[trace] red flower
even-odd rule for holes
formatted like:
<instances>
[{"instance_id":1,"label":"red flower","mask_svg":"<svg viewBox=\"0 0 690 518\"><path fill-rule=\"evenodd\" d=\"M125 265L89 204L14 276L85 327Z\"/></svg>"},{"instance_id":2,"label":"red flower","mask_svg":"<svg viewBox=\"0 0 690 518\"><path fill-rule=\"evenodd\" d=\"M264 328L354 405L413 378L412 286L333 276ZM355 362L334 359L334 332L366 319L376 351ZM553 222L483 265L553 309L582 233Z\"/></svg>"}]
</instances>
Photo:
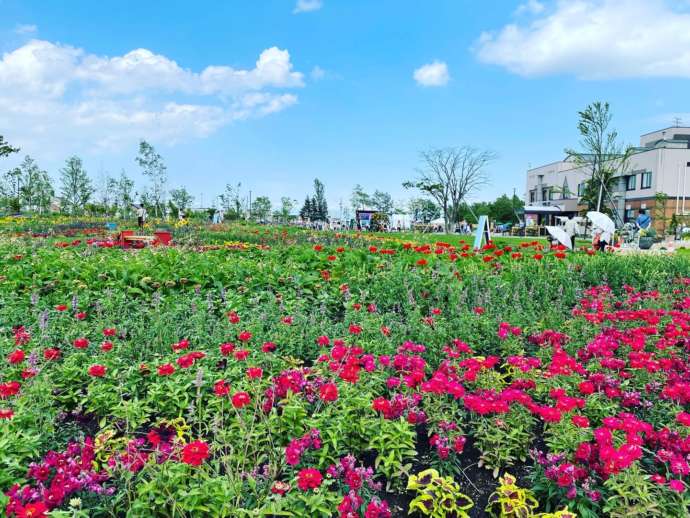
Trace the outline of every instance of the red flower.
<instances>
[{"instance_id":1,"label":"red flower","mask_svg":"<svg viewBox=\"0 0 690 518\"><path fill-rule=\"evenodd\" d=\"M103 341L100 347L103 352L107 352L112 350L114 346L114 345L112 342L108 341Z\"/></svg>"},{"instance_id":2,"label":"red flower","mask_svg":"<svg viewBox=\"0 0 690 518\"><path fill-rule=\"evenodd\" d=\"M276 344L272 342L265 342L262 346L261 350L263 351L261 352L267 353L275 351L276 348Z\"/></svg>"},{"instance_id":3,"label":"red flower","mask_svg":"<svg viewBox=\"0 0 690 518\"><path fill-rule=\"evenodd\" d=\"M247 369L247 376L251 379L261 378L263 373L263 370L259 367L251 367Z\"/></svg>"},{"instance_id":4,"label":"red flower","mask_svg":"<svg viewBox=\"0 0 690 518\"><path fill-rule=\"evenodd\" d=\"M228 319L232 324L236 324L240 322L240 318L238 314L234 311L230 311L228 314Z\"/></svg>"},{"instance_id":5,"label":"red flower","mask_svg":"<svg viewBox=\"0 0 690 518\"><path fill-rule=\"evenodd\" d=\"M228 395L230 390L230 386L227 384L225 380L218 380L214 385L214 392L216 396L221 397Z\"/></svg>"},{"instance_id":6,"label":"red flower","mask_svg":"<svg viewBox=\"0 0 690 518\"><path fill-rule=\"evenodd\" d=\"M160 376L166 376L171 375L175 372L175 368L172 364L168 363L162 365L158 367L157 371Z\"/></svg>"},{"instance_id":7,"label":"red flower","mask_svg":"<svg viewBox=\"0 0 690 518\"><path fill-rule=\"evenodd\" d=\"M8 419L8 420L12 418L14 414L12 410L10 409L4 409L0 408L0 419Z\"/></svg>"},{"instance_id":8,"label":"red flower","mask_svg":"<svg viewBox=\"0 0 690 518\"><path fill-rule=\"evenodd\" d=\"M107 337L111 337L116 335L117 332L115 328L107 328L103 329L103 335Z\"/></svg>"},{"instance_id":9,"label":"red flower","mask_svg":"<svg viewBox=\"0 0 690 518\"><path fill-rule=\"evenodd\" d=\"M482 315L485 311L483 307L475 307L473 310L475 314L480 315Z\"/></svg>"},{"instance_id":10,"label":"red flower","mask_svg":"<svg viewBox=\"0 0 690 518\"><path fill-rule=\"evenodd\" d=\"M323 336L319 336L316 341L319 346L326 346L330 345L330 339L327 337L329 336L321 335Z\"/></svg>"},{"instance_id":11,"label":"red flower","mask_svg":"<svg viewBox=\"0 0 690 518\"><path fill-rule=\"evenodd\" d=\"M56 348L49 348L45 350L43 355L45 360L52 361L59 359L60 355L60 350Z\"/></svg>"},{"instance_id":12,"label":"red flower","mask_svg":"<svg viewBox=\"0 0 690 518\"><path fill-rule=\"evenodd\" d=\"M684 426L690 427L690 413L684 412L679 412L676 416L676 421Z\"/></svg>"},{"instance_id":13,"label":"red flower","mask_svg":"<svg viewBox=\"0 0 690 518\"><path fill-rule=\"evenodd\" d=\"M56 305L55 308L58 312L63 312L67 310L67 305L61 304L60 305Z\"/></svg>"},{"instance_id":14,"label":"red flower","mask_svg":"<svg viewBox=\"0 0 690 518\"><path fill-rule=\"evenodd\" d=\"M306 491L317 488L321 485L323 478L319 470L312 468L304 468L298 473L298 477L297 484L300 490Z\"/></svg>"},{"instance_id":15,"label":"red flower","mask_svg":"<svg viewBox=\"0 0 690 518\"><path fill-rule=\"evenodd\" d=\"M219 349L222 356L227 356L233 352L235 348L234 344L232 343L224 343L220 345Z\"/></svg>"},{"instance_id":16,"label":"red flower","mask_svg":"<svg viewBox=\"0 0 690 518\"><path fill-rule=\"evenodd\" d=\"M82 337L74 340L73 344L75 348L79 349L83 349L87 348L90 342L87 338Z\"/></svg>"},{"instance_id":17,"label":"red flower","mask_svg":"<svg viewBox=\"0 0 690 518\"><path fill-rule=\"evenodd\" d=\"M11 364L16 364L20 363L24 360L26 356L23 350L19 349L17 349L8 355L8 362Z\"/></svg>"},{"instance_id":18,"label":"red flower","mask_svg":"<svg viewBox=\"0 0 690 518\"><path fill-rule=\"evenodd\" d=\"M0 385L0 398L3 399L16 395L19 391L21 387L20 383L16 381L9 381Z\"/></svg>"},{"instance_id":19,"label":"red flower","mask_svg":"<svg viewBox=\"0 0 690 518\"><path fill-rule=\"evenodd\" d=\"M232 397L232 403L235 408L240 409L248 405L251 401L249 394L245 392L236 392Z\"/></svg>"},{"instance_id":20,"label":"red flower","mask_svg":"<svg viewBox=\"0 0 690 518\"><path fill-rule=\"evenodd\" d=\"M48 508L45 503L41 502L36 502L34 503L30 503L23 507L19 509L17 517L21 518L43 518L47 517Z\"/></svg>"},{"instance_id":21,"label":"red flower","mask_svg":"<svg viewBox=\"0 0 690 518\"><path fill-rule=\"evenodd\" d=\"M588 418L584 416L578 415L573 415L571 419L573 424L578 427L582 428L586 428L590 426L590 423Z\"/></svg>"},{"instance_id":22,"label":"red flower","mask_svg":"<svg viewBox=\"0 0 690 518\"><path fill-rule=\"evenodd\" d=\"M319 388L319 394L321 399L326 402L330 402L334 401L338 399L338 390L337 386L333 383L326 383Z\"/></svg>"},{"instance_id":23,"label":"red flower","mask_svg":"<svg viewBox=\"0 0 690 518\"><path fill-rule=\"evenodd\" d=\"M415 263L419 266L424 266L428 264L427 260L423 258L420 259Z\"/></svg>"},{"instance_id":24,"label":"red flower","mask_svg":"<svg viewBox=\"0 0 690 518\"><path fill-rule=\"evenodd\" d=\"M88 374L91 376L96 377L101 377L105 376L106 372L106 367L102 365L98 364L93 364L95 365L90 366L88 370Z\"/></svg>"},{"instance_id":25,"label":"red flower","mask_svg":"<svg viewBox=\"0 0 690 518\"><path fill-rule=\"evenodd\" d=\"M79 320L83 320L86 319L87 315L85 312L78 312L77 314L76 312L75 318Z\"/></svg>"},{"instance_id":26,"label":"red flower","mask_svg":"<svg viewBox=\"0 0 690 518\"><path fill-rule=\"evenodd\" d=\"M252 333L248 331L243 331L239 333L238 338L241 341L245 342L249 341L252 337Z\"/></svg>"},{"instance_id":27,"label":"red flower","mask_svg":"<svg viewBox=\"0 0 690 518\"><path fill-rule=\"evenodd\" d=\"M352 334L356 335L360 334L362 330L361 326L360 326L356 324L350 324L349 326L349 330L350 334Z\"/></svg>"},{"instance_id":28,"label":"red flower","mask_svg":"<svg viewBox=\"0 0 690 518\"><path fill-rule=\"evenodd\" d=\"M200 466L209 455L209 446L204 441L196 440L184 446L182 450L182 462L192 466Z\"/></svg>"},{"instance_id":29,"label":"red flower","mask_svg":"<svg viewBox=\"0 0 690 518\"><path fill-rule=\"evenodd\" d=\"M538 253L536 254L534 254L533 258L536 260L541 260L543 257L543 255Z\"/></svg>"},{"instance_id":30,"label":"red flower","mask_svg":"<svg viewBox=\"0 0 690 518\"><path fill-rule=\"evenodd\" d=\"M246 350L237 350L239 351L235 351L234 356L238 361L242 361L246 359L248 356L250 351Z\"/></svg>"}]
</instances>

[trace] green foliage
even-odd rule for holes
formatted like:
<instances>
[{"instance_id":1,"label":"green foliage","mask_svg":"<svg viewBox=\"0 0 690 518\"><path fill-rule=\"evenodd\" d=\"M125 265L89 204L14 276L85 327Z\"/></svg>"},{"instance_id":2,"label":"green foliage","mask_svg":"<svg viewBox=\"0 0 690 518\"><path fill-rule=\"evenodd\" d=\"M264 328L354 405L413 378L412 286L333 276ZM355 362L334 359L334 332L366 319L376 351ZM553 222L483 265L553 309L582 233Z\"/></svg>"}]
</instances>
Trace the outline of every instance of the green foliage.
<instances>
[{"instance_id":1,"label":"green foliage","mask_svg":"<svg viewBox=\"0 0 690 518\"><path fill-rule=\"evenodd\" d=\"M458 484L450 477L441 477L435 469L428 469L415 475L410 475L407 486L408 491L413 490L418 494L410 503L408 512L436 518L454 517L459 518L469 518L467 511L474 505L471 499L462 493Z\"/></svg>"}]
</instances>

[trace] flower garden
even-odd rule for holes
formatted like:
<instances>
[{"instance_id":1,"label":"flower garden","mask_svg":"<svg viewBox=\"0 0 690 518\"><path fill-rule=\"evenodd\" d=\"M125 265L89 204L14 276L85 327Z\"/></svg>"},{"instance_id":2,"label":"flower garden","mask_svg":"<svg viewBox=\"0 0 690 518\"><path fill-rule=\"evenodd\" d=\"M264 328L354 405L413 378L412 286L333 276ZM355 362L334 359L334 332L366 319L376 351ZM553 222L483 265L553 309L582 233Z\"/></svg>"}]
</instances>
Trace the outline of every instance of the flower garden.
<instances>
[{"instance_id":1,"label":"flower garden","mask_svg":"<svg viewBox=\"0 0 690 518\"><path fill-rule=\"evenodd\" d=\"M538 241L499 241L476 252L457 238L445 244L429 236L409 239L240 225L177 229L174 246L123 250L95 225L63 227L54 222L2 220L0 228L0 503L9 517L155 516L434 517L497 516L514 517L688 517L690 494L690 263L684 256L620 256L550 249Z\"/></svg>"}]
</instances>

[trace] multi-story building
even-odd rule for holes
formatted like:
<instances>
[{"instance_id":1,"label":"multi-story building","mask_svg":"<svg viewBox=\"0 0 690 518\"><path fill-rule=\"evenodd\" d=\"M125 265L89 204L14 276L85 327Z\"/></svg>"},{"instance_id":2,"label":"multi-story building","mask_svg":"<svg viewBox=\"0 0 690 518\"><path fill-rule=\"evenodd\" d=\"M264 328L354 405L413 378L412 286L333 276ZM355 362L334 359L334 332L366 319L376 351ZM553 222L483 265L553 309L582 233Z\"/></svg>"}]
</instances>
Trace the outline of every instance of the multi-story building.
<instances>
[{"instance_id":1,"label":"multi-story building","mask_svg":"<svg viewBox=\"0 0 690 518\"><path fill-rule=\"evenodd\" d=\"M690 193L690 127L672 127L641 135L640 146L635 148L624 172L617 176L613 189L605 198L606 206L610 208L619 224L634 219L640 209L646 209L653 217L664 212L666 220L674 214L690 215L690 199L686 200L686 195ZM528 222L540 223L554 215L576 215L586 209L580 202L586 180L590 177L590 172L575 163L571 157L560 161L527 170L525 202L525 217ZM659 193L665 194L667 198L663 206L659 205ZM657 221L657 226L663 226L663 222Z\"/></svg>"}]
</instances>

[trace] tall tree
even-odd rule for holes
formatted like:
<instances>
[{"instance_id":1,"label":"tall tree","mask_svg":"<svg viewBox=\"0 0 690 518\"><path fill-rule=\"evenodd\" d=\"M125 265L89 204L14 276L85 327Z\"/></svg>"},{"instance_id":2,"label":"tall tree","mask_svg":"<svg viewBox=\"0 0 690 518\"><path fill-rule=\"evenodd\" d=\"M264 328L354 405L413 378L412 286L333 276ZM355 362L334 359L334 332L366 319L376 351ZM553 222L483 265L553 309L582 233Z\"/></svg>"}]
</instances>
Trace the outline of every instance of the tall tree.
<instances>
[{"instance_id":1,"label":"tall tree","mask_svg":"<svg viewBox=\"0 0 690 518\"><path fill-rule=\"evenodd\" d=\"M170 193L172 202L176 208L185 211L192 205L194 198L187 190L185 187L180 187L180 188L171 190Z\"/></svg>"},{"instance_id":2,"label":"tall tree","mask_svg":"<svg viewBox=\"0 0 690 518\"><path fill-rule=\"evenodd\" d=\"M128 218L131 212L131 207L134 201L133 191L134 189L134 181L128 177L124 169L122 169L120 175L114 182L114 188L115 204L119 209L123 218Z\"/></svg>"},{"instance_id":3,"label":"tall tree","mask_svg":"<svg viewBox=\"0 0 690 518\"><path fill-rule=\"evenodd\" d=\"M293 199L289 197L281 197L281 206L278 214L280 218L281 222L285 223L289 221L291 213L297 202Z\"/></svg>"},{"instance_id":4,"label":"tall tree","mask_svg":"<svg viewBox=\"0 0 690 518\"><path fill-rule=\"evenodd\" d=\"M432 197L439 205L443 213L445 231L450 232L452 223L458 222L462 207L467 197L489 183L486 167L497 158L492 151L480 150L470 146L464 146L455 148L431 149L421 153L422 166L417 170L418 175L415 180L403 183L404 188L415 188Z\"/></svg>"},{"instance_id":5,"label":"tall tree","mask_svg":"<svg viewBox=\"0 0 690 518\"><path fill-rule=\"evenodd\" d=\"M167 182L167 168L160 154L158 154L153 146L143 139L139 146L139 153L135 160L142 169L142 174L150 180L150 194L151 202L155 209L156 216L160 216L162 212L162 208L165 202L164 198L165 194L165 186Z\"/></svg>"},{"instance_id":6,"label":"tall tree","mask_svg":"<svg viewBox=\"0 0 690 518\"><path fill-rule=\"evenodd\" d=\"M81 159L77 155L67 159L65 167L60 171L61 175L61 200L63 210L71 214L78 214L82 212L84 207L91 197L94 191L91 181L83 167Z\"/></svg>"},{"instance_id":7,"label":"tall tree","mask_svg":"<svg viewBox=\"0 0 690 518\"><path fill-rule=\"evenodd\" d=\"M440 215L440 210L437 204L435 204L432 200L425 198L412 198L409 202L408 206L414 220L418 222L427 223L439 217Z\"/></svg>"},{"instance_id":8,"label":"tall tree","mask_svg":"<svg viewBox=\"0 0 690 518\"><path fill-rule=\"evenodd\" d=\"M387 215L391 215L393 211L393 200L390 194L382 191L376 190L373 195L371 199L372 204L375 209Z\"/></svg>"},{"instance_id":9,"label":"tall tree","mask_svg":"<svg viewBox=\"0 0 690 518\"><path fill-rule=\"evenodd\" d=\"M312 202L315 206L313 208L313 219L320 221L324 221L328 219L328 208L325 196L325 190L324 185L318 178L314 180L314 191L315 193Z\"/></svg>"},{"instance_id":10,"label":"tall tree","mask_svg":"<svg viewBox=\"0 0 690 518\"><path fill-rule=\"evenodd\" d=\"M366 193L361 185L357 184L353 189L350 199L350 201L353 211L365 208L369 208L372 204L370 195Z\"/></svg>"},{"instance_id":11,"label":"tall tree","mask_svg":"<svg viewBox=\"0 0 690 518\"><path fill-rule=\"evenodd\" d=\"M222 205L226 212L226 216L230 219L240 219L242 215L245 203L245 199L241 194L241 183L238 182L235 186L230 184L226 184L225 192L219 196Z\"/></svg>"},{"instance_id":12,"label":"tall tree","mask_svg":"<svg viewBox=\"0 0 690 518\"><path fill-rule=\"evenodd\" d=\"M7 156L13 153L18 153L19 149L12 146L4 140L4 136L0 135L0 158Z\"/></svg>"},{"instance_id":13,"label":"tall tree","mask_svg":"<svg viewBox=\"0 0 690 518\"><path fill-rule=\"evenodd\" d=\"M605 198L612 202L611 192L615 181L615 177L625 173L629 166L629 160L633 152L632 146L624 146L618 142L618 135L616 129L608 130L612 117L609 104L596 101L579 113L578 129L581 136L580 143L581 151L566 148L565 153L574 160L575 164L589 172L589 176L585 183L585 191L581 201L591 209L602 211Z\"/></svg>"},{"instance_id":14,"label":"tall tree","mask_svg":"<svg viewBox=\"0 0 690 518\"><path fill-rule=\"evenodd\" d=\"M271 202L269 198L265 196L258 196L254 201L252 205L252 217L257 220L262 222L267 220L271 212Z\"/></svg>"},{"instance_id":15,"label":"tall tree","mask_svg":"<svg viewBox=\"0 0 690 518\"><path fill-rule=\"evenodd\" d=\"M304 220L308 220L306 219L312 220L313 214L312 199L308 196L307 196L302 207L300 211L300 217Z\"/></svg>"}]
</instances>

